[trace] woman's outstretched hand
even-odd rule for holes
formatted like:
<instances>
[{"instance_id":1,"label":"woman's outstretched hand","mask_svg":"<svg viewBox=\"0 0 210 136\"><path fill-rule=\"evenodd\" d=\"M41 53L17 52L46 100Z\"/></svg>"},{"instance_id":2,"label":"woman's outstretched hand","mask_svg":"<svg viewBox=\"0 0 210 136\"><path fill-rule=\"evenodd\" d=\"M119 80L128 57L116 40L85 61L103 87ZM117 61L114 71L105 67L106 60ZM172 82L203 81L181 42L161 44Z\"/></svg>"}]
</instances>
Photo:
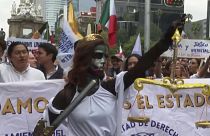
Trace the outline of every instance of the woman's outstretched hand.
<instances>
[{"instance_id":1,"label":"woman's outstretched hand","mask_svg":"<svg viewBox=\"0 0 210 136\"><path fill-rule=\"evenodd\" d=\"M182 18L177 20L176 20L172 22L170 26L169 26L167 30L163 36L163 38L162 39L166 41L167 43L168 41L169 46L172 46L173 42L172 37L174 34L177 28L179 31L181 35L181 33L184 27L184 19Z\"/></svg>"}]
</instances>

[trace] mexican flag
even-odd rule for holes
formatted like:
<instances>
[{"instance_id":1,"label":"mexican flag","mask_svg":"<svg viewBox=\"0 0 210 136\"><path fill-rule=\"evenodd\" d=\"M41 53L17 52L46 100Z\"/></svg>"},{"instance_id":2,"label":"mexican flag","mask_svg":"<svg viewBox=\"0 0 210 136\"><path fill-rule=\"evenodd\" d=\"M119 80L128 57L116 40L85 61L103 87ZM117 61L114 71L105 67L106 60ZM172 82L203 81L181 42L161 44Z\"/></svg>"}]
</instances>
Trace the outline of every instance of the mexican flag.
<instances>
[{"instance_id":1,"label":"mexican flag","mask_svg":"<svg viewBox=\"0 0 210 136\"><path fill-rule=\"evenodd\" d=\"M116 38L117 24L117 20L115 6L114 0L106 0L105 4L104 5L102 14L99 23L100 21L100 24L108 28L108 40L110 48L116 47L115 46L116 42Z\"/></svg>"}]
</instances>

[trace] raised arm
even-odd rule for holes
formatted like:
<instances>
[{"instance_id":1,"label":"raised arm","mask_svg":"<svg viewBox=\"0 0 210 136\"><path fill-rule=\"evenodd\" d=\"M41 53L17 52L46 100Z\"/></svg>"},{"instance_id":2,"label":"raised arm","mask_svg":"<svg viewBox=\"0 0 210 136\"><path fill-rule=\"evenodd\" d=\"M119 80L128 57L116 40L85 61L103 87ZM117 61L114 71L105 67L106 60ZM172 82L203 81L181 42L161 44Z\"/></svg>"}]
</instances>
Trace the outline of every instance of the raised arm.
<instances>
[{"instance_id":1,"label":"raised arm","mask_svg":"<svg viewBox=\"0 0 210 136\"><path fill-rule=\"evenodd\" d=\"M129 87L134 81L137 78L144 78L145 76L145 72L148 68L152 66L152 65L155 61L161 54L167 50L168 50L169 46L172 45L172 41L173 42L171 38L173 35L177 27L183 27L183 24L179 21L175 21L168 29L164 35L163 38L160 39L147 53L143 55L136 65L124 75L124 79L125 89Z\"/></svg>"},{"instance_id":2,"label":"raised arm","mask_svg":"<svg viewBox=\"0 0 210 136\"><path fill-rule=\"evenodd\" d=\"M209 67L210 61L210 56L209 56L206 61L206 62L203 67L200 68L197 74L199 78L200 77L204 77L205 73L206 74Z\"/></svg>"}]
</instances>

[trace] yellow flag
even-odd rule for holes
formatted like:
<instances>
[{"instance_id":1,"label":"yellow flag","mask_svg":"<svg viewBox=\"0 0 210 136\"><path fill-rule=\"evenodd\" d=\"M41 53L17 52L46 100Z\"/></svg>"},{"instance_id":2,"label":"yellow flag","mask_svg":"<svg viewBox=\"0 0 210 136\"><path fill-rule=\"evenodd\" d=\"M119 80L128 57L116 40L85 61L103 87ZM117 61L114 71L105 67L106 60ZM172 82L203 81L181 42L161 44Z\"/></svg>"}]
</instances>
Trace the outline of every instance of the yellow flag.
<instances>
[{"instance_id":1,"label":"yellow flag","mask_svg":"<svg viewBox=\"0 0 210 136\"><path fill-rule=\"evenodd\" d=\"M75 18L73 6L72 1L69 2L68 17L68 22L71 27L73 31L79 38L80 39L84 38L83 37L78 31L78 27L77 20Z\"/></svg>"},{"instance_id":2,"label":"yellow flag","mask_svg":"<svg viewBox=\"0 0 210 136\"><path fill-rule=\"evenodd\" d=\"M41 36L39 32L37 31L33 33L32 38L33 39L39 39Z\"/></svg>"},{"instance_id":3,"label":"yellow flag","mask_svg":"<svg viewBox=\"0 0 210 136\"><path fill-rule=\"evenodd\" d=\"M181 39L181 34L180 34L178 29L176 29L174 35L172 36L172 40L176 42L177 45L179 41L180 43Z\"/></svg>"}]
</instances>

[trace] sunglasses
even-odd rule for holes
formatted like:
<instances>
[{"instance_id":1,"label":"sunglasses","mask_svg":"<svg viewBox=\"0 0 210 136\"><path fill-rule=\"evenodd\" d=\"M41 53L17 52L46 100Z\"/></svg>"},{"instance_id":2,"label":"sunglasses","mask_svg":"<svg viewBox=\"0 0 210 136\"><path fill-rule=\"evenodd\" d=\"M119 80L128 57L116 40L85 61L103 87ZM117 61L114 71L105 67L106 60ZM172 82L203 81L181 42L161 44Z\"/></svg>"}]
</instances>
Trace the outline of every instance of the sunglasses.
<instances>
[{"instance_id":1,"label":"sunglasses","mask_svg":"<svg viewBox=\"0 0 210 136\"><path fill-rule=\"evenodd\" d=\"M103 53L94 53L93 56L93 58L98 59L102 59L103 57L108 58L108 55Z\"/></svg>"}]
</instances>

